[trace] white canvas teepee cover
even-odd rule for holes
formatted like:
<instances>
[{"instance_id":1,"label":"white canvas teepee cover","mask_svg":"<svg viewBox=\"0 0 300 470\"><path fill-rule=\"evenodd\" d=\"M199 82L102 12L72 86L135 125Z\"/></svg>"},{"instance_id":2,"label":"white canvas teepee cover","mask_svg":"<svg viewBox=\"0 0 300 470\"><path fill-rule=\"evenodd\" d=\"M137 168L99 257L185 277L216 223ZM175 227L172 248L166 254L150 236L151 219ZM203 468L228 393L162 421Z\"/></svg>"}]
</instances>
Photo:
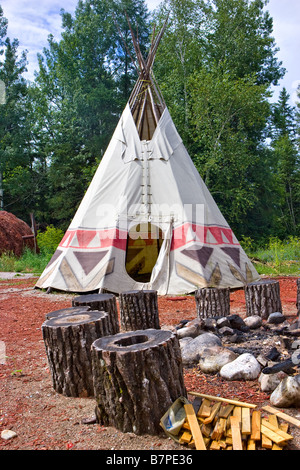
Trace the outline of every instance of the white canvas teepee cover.
<instances>
[{"instance_id":1,"label":"white canvas teepee cover","mask_svg":"<svg viewBox=\"0 0 300 470\"><path fill-rule=\"evenodd\" d=\"M130 109L127 104L108 148L71 224L52 259L37 283L37 287L44 288L50 287L64 291L87 292L104 288L112 292L140 289L155 289L161 294L182 294L193 291L198 287L211 286L236 288L260 278L225 220L192 162L177 132L169 113L166 107L150 142L140 140ZM140 283L131 278L126 270L126 252L128 232L131 228L145 222L150 222L164 232L164 240L149 283Z\"/></svg>"},{"instance_id":2,"label":"white canvas teepee cover","mask_svg":"<svg viewBox=\"0 0 300 470\"><path fill-rule=\"evenodd\" d=\"M151 76L151 68L161 35L152 44L149 57L146 63L141 58L139 48L135 45L142 72L131 97L120 119L111 141L75 216L50 262L35 286L73 292L88 292L104 289L116 293L132 290L149 289L157 290L159 294L185 294L205 286L238 288L260 278L217 206L195 167L177 131L158 89ZM148 279L142 281L131 273L147 271L147 256L155 258ZM159 244L155 256L146 247L153 249L156 237Z\"/></svg>"}]
</instances>

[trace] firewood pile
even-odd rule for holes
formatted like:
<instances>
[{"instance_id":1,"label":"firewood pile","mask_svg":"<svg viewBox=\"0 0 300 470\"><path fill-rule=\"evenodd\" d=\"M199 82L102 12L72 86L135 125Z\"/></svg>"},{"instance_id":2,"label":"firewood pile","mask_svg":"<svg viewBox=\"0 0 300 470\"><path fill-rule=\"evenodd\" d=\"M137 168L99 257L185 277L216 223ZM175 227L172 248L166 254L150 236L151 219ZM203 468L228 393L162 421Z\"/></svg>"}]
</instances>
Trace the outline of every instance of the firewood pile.
<instances>
[{"instance_id":1,"label":"firewood pile","mask_svg":"<svg viewBox=\"0 0 300 470\"><path fill-rule=\"evenodd\" d=\"M300 428L300 421L270 406L266 406L259 410L256 405L202 394L194 392L188 392L196 397L193 404L183 404L186 416L177 437L179 443L192 449L201 450L285 450L293 438L289 430L289 423Z\"/></svg>"}]
</instances>

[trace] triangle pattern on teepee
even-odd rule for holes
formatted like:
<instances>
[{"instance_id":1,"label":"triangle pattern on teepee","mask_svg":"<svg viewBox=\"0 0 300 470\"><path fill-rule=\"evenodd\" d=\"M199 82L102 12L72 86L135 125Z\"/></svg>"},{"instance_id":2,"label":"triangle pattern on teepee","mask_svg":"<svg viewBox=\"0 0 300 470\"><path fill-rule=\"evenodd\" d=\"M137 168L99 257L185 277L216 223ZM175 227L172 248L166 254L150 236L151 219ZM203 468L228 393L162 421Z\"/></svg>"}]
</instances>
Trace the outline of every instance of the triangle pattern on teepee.
<instances>
[{"instance_id":1,"label":"triangle pattern on teepee","mask_svg":"<svg viewBox=\"0 0 300 470\"><path fill-rule=\"evenodd\" d=\"M81 266L86 275L88 275L100 262L105 256L108 253L107 249L106 251L94 252L73 251L74 254Z\"/></svg>"}]
</instances>

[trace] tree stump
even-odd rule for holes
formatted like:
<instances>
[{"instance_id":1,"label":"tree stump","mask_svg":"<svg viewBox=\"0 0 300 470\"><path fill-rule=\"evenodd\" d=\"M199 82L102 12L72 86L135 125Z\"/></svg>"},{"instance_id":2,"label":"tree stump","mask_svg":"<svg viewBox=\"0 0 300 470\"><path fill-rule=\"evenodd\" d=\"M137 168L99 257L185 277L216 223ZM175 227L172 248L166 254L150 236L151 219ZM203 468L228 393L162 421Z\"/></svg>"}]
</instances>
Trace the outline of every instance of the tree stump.
<instances>
[{"instance_id":1,"label":"tree stump","mask_svg":"<svg viewBox=\"0 0 300 470\"><path fill-rule=\"evenodd\" d=\"M262 280L260 281L254 282L246 285L244 289L245 293L246 306L247 316L256 315L261 316L262 319L267 319L270 314L276 312L282 312L282 307L280 295L280 289L279 282L274 280Z\"/></svg>"},{"instance_id":2,"label":"tree stump","mask_svg":"<svg viewBox=\"0 0 300 470\"><path fill-rule=\"evenodd\" d=\"M230 314L230 288L222 288L222 289L207 287L209 288L202 288L198 289L195 293L195 297L197 314L198 318L220 317L224 317Z\"/></svg>"},{"instance_id":3,"label":"tree stump","mask_svg":"<svg viewBox=\"0 0 300 470\"><path fill-rule=\"evenodd\" d=\"M105 426L112 426L123 432L133 432L138 435L145 434L155 435L161 431L160 420L164 414L178 397L187 395L183 377L183 369L179 341L174 333L166 330L147 329L122 333L102 338L94 342L92 346L92 360L94 384L94 392L96 400L96 416L97 422Z\"/></svg>"},{"instance_id":4,"label":"tree stump","mask_svg":"<svg viewBox=\"0 0 300 470\"><path fill-rule=\"evenodd\" d=\"M97 339L111 333L107 313L98 311L87 311L81 313L57 316L45 321L42 326L42 330L45 347L52 378L54 390L59 393L69 397L89 397L94 395L92 372L91 357L91 345Z\"/></svg>"},{"instance_id":5,"label":"tree stump","mask_svg":"<svg viewBox=\"0 0 300 470\"><path fill-rule=\"evenodd\" d=\"M143 329L150 329L148 328L160 329L158 306L157 297L157 292L153 290L141 291L136 290L132 291L128 291L120 294L119 298L120 312L120 319L122 328L127 331L133 331Z\"/></svg>"},{"instance_id":6,"label":"tree stump","mask_svg":"<svg viewBox=\"0 0 300 470\"><path fill-rule=\"evenodd\" d=\"M47 320L51 318L56 318L56 317L65 315L81 313L83 312L90 311L90 307L88 306L83 306L81 307L71 307L58 310L47 313L45 317L46 317L46 321Z\"/></svg>"},{"instance_id":7,"label":"tree stump","mask_svg":"<svg viewBox=\"0 0 300 470\"><path fill-rule=\"evenodd\" d=\"M300 279L297 279L297 302L296 300L297 314L299 317L300 313Z\"/></svg>"},{"instance_id":8,"label":"tree stump","mask_svg":"<svg viewBox=\"0 0 300 470\"><path fill-rule=\"evenodd\" d=\"M90 306L91 310L96 310L108 312L110 324L111 334L116 334L120 331L116 298L114 294L104 293L106 294L96 294L84 295L76 297L72 300L72 306Z\"/></svg>"}]
</instances>

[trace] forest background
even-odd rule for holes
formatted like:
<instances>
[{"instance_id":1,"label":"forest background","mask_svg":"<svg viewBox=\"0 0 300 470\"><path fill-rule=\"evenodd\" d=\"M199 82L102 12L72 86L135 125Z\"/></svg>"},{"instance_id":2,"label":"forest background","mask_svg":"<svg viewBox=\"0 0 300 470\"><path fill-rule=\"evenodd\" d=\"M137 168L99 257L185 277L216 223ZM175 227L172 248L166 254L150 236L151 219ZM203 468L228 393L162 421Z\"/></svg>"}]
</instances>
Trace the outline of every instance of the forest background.
<instances>
[{"instance_id":1,"label":"forest background","mask_svg":"<svg viewBox=\"0 0 300 470\"><path fill-rule=\"evenodd\" d=\"M154 62L154 73L175 124L196 167L229 224L247 251L258 254L261 247L273 250L272 258L278 261L283 248L284 256L294 261L300 260L300 179L299 150L300 104L292 105L286 89L281 89L277 103L271 102L272 87L279 84L286 71L277 56L278 51L273 34L273 20L268 12L266 0L164 0L154 12L149 11L145 0L79 0L74 14L61 10L61 37L58 41L50 34L47 47L38 55L38 69L32 82L24 78L27 65L27 52L20 50L18 39L7 37L8 24L0 2L0 86L0 144L0 210L5 210L30 223L30 213L33 213L42 233L48 226L48 242L54 232L58 238L68 227L101 160L137 77L137 73L131 58L134 54L129 27L124 12L128 14L145 56L149 46L154 24L159 28L169 12L168 26Z\"/></svg>"}]
</instances>

